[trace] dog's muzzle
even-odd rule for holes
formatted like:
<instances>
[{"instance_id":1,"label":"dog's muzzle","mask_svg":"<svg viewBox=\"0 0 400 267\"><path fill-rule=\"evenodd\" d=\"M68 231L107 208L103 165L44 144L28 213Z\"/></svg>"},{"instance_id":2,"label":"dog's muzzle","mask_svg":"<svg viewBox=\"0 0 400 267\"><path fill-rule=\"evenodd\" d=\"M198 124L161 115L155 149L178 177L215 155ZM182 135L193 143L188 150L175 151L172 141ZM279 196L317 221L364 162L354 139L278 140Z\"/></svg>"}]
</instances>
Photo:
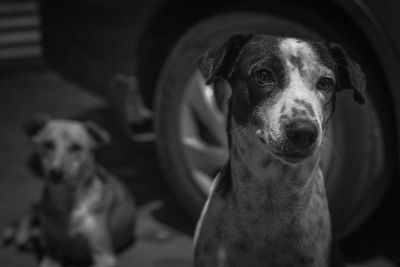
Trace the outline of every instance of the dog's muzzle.
<instances>
[{"instance_id":1,"label":"dog's muzzle","mask_svg":"<svg viewBox=\"0 0 400 267\"><path fill-rule=\"evenodd\" d=\"M312 155L316 149L319 132L317 123L311 119L292 119L281 126L282 137L277 140L273 140L270 136L265 135L265 131L259 131L256 133L262 142L268 146L271 153L287 162L294 163L299 162Z\"/></svg>"},{"instance_id":2,"label":"dog's muzzle","mask_svg":"<svg viewBox=\"0 0 400 267\"><path fill-rule=\"evenodd\" d=\"M306 118L296 118L288 121L281 125L280 137L276 139L272 138L272 136L268 134L268 131L259 129L255 133L262 143L266 145L267 149L271 153L287 162L294 163L299 162L314 154L317 147L317 143L319 134L319 129L316 121Z\"/></svg>"},{"instance_id":3,"label":"dog's muzzle","mask_svg":"<svg viewBox=\"0 0 400 267\"><path fill-rule=\"evenodd\" d=\"M299 151L307 150L314 145L317 139L318 135L318 129L316 125L313 121L304 119L299 119L289 122L285 127L286 139L287 139L290 150Z\"/></svg>"},{"instance_id":4,"label":"dog's muzzle","mask_svg":"<svg viewBox=\"0 0 400 267\"><path fill-rule=\"evenodd\" d=\"M55 184L59 184L62 180L63 176L63 174L62 170L55 168L54 168L50 170L49 175L50 181Z\"/></svg>"}]
</instances>

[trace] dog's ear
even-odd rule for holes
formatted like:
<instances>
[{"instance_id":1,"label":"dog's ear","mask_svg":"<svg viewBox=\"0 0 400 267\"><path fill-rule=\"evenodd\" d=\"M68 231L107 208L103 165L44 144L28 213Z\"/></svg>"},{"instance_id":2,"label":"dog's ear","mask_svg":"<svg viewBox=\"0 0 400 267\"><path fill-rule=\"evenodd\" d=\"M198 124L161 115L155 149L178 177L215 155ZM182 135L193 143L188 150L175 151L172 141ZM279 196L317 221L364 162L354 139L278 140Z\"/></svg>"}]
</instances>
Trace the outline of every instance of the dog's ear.
<instances>
[{"instance_id":1,"label":"dog's ear","mask_svg":"<svg viewBox=\"0 0 400 267\"><path fill-rule=\"evenodd\" d=\"M99 146L104 145L110 142L111 138L107 131L102 128L95 123L91 121L86 121L88 122L84 122L84 126L85 126L87 131L91 137L92 137L98 147Z\"/></svg>"},{"instance_id":2,"label":"dog's ear","mask_svg":"<svg viewBox=\"0 0 400 267\"><path fill-rule=\"evenodd\" d=\"M212 48L204 53L198 60L198 67L206 81L206 84L212 84L216 78L230 79L239 56L242 49L248 41L252 38L252 34L237 33L232 35L229 39L219 46Z\"/></svg>"},{"instance_id":3,"label":"dog's ear","mask_svg":"<svg viewBox=\"0 0 400 267\"><path fill-rule=\"evenodd\" d=\"M24 122L22 126L24 130L28 137L33 137L37 134L45 127L47 123L50 119L50 117L46 115L44 115L40 114L42 115L37 115L33 117L25 122Z\"/></svg>"},{"instance_id":4,"label":"dog's ear","mask_svg":"<svg viewBox=\"0 0 400 267\"><path fill-rule=\"evenodd\" d=\"M338 82L337 91L345 90L348 89L353 90L353 96L356 102L363 104L365 103L365 97L366 81L365 76L359 65L349 57L341 45L333 43L328 45L331 53L336 64L336 68L338 77Z\"/></svg>"}]
</instances>

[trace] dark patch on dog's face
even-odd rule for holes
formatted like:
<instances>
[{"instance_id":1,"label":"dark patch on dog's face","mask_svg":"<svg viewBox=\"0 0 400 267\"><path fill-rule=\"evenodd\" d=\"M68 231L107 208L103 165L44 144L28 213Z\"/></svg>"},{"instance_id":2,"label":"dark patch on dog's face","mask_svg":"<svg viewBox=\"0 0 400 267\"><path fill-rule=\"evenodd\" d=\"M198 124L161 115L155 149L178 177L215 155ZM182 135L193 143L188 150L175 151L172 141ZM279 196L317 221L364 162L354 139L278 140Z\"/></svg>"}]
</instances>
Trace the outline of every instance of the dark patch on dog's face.
<instances>
[{"instance_id":1,"label":"dark patch on dog's face","mask_svg":"<svg viewBox=\"0 0 400 267\"><path fill-rule=\"evenodd\" d=\"M292 54L289 58L289 60L291 64L294 68L299 70L299 71L302 76L306 75L305 70L304 72L304 67L303 62L301 58L301 57L293 55Z\"/></svg>"},{"instance_id":2,"label":"dark patch on dog's face","mask_svg":"<svg viewBox=\"0 0 400 267\"><path fill-rule=\"evenodd\" d=\"M231 86L233 91L231 99L232 107L232 116L239 125L247 125L249 122L258 124L258 118L253 115L257 107L264 105L266 101L272 101L274 98L286 84L283 62L277 52L279 42L278 38L259 36L255 36L244 48L241 54L232 77ZM263 83L258 74L266 70L277 83Z\"/></svg>"},{"instance_id":3,"label":"dark patch on dog's face","mask_svg":"<svg viewBox=\"0 0 400 267\"><path fill-rule=\"evenodd\" d=\"M296 117L298 113L298 109L297 109L294 107L292 107L291 111L291 115L292 117Z\"/></svg>"}]
</instances>

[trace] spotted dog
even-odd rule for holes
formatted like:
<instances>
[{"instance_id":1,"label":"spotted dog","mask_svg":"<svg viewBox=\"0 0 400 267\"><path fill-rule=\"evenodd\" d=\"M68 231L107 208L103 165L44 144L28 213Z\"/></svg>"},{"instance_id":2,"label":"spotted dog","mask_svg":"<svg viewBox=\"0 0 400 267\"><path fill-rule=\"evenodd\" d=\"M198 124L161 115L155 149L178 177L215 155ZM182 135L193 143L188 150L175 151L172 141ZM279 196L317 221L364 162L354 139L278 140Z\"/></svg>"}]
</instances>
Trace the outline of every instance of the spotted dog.
<instances>
[{"instance_id":1,"label":"spotted dog","mask_svg":"<svg viewBox=\"0 0 400 267\"><path fill-rule=\"evenodd\" d=\"M93 263L95 267L110 267L116 265L116 252L126 247L134 241L135 208L134 202L128 191L118 179L109 173L95 162L93 151L99 146L109 141L109 134L92 122L83 123L76 121L38 117L27 123L25 129L27 134L34 145L34 151L31 164L39 176L43 178L44 185L40 201L36 206L34 212L25 216L14 230L8 230L8 240L14 239L10 234L14 233L16 242L19 235L20 244L32 241L32 232L40 232L34 238L40 246L41 255L40 266L45 267L63 266L69 264Z\"/></svg>"},{"instance_id":2,"label":"spotted dog","mask_svg":"<svg viewBox=\"0 0 400 267\"><path fill-rule=\"evenodd\" d=\"M238 33L232 36L223 44L206 52L199 60L199 68L208 85L219 79L227 80L231 88L227 131L229 143L229 159L213 183L209 197L206 203L196 229L194 247L195 266L217 267L268 266L305 266L309 267L344 266L344 262L333 256L331 227L323 176L319 166L321 147L328 122L333 112L336 92L346 89L353 90L354 99L359 103L364 104L365 78L359 66L349 58L340 45L315 42L297 39Z\"/></svg>"}]
</instances>

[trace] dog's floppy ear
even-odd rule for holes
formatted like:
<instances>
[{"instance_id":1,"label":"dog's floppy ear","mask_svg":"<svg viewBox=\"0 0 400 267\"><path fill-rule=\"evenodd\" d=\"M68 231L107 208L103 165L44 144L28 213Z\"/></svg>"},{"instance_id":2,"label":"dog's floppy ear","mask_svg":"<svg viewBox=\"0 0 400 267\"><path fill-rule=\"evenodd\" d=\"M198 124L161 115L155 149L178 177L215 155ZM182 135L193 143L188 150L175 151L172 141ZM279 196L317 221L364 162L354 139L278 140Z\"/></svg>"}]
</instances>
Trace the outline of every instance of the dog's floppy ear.
<instances>
[{"instance_id":1,"label":"dog's floppy ear","mask_svg":"<svg viewBox=\"0 0 400 267\"><path fill-rule=\"evenodd\" d=\"M342 46L338 44L333 43L328 45L330 49L331 53L336 64L337 73L338 77L338 82L337 91L345 90L348 89L353 90L353 96L356 102L363 104L365 103L365 95L366 81L365 76L361 68L356 62L349 58Z\"/></svg>"},{"instance_id":2,"label":"dog's floppy ear","mask_svg":"<svg viewBox=\"0 0 400 267\"><path fill-rule=\"evenodd\" d=\"M206 81L206 84L211 84L217 78L229 79L232 74L238 58L242 49L248 41L252 38L253 34L235 33L226 41L222 45L212 48L206 52L199 58L198 63L198 67Z\"/></svg>"},{"instance_id":3,"label":"dog's floppy ear","mask_svg":"<svg viewBox=\"0 0 400 267\"><path fill-rule=\"evenodd\" d=\"M50 119L50 117L46 115L41 114L33 117L25 122L24 122L22 126L24 130L28 137L33 137L41 131L45 126Z\"/></svg>"},{"instance_id":4,"label":"dog's floppy ear","mask_svg":"<svg viewBox=\"0 0 400 267\"><path fill-rule=\"evenodd\" d=\"M102 128L95 123L91 121L86 121L88 122L84 122L84 126L85 126L89 134L93 139L98 147L99 146L106 144L110 142L111 138L107 131Z\"/></svg>"}]
</instances>

